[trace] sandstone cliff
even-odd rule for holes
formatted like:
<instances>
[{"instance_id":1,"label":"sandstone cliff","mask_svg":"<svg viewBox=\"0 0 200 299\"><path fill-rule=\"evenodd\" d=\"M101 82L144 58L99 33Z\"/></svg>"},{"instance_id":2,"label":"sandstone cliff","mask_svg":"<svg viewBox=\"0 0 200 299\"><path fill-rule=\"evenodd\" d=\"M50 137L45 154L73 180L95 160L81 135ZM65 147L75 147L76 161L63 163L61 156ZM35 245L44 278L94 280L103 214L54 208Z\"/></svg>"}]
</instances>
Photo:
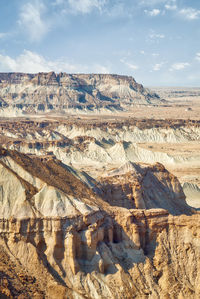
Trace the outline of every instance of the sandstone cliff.
<instances>
[{"instance_id":1,"label":"sandstone cliff","mask_svg":"<svg viewBox=\"0 0 200 299\"><path fill-rule=\"evenodd\" d=\"M80 112L83 111L88 112L100 110L110 111L127 109L130 105L141 104L161 104L161 101L155 93L152 93L136 82L132 77L115 75L81 74L68 74L64 73L56 74L53 72L49 73L28 74L16 73L0 73L0 113L5 116L10 114L12 115L25 113L31 114L37 112L68 112L76 110Z\"/></svg>"},{"instance_id":2,"label":"sandstone cliff","mask_svg":"<svg viewBox=\"0 0 200 299\"><path fill-rule=\"evenodd\" d=\"M129 163L131 162L125 164L121 167L109 173L102 178L100 178L100 183L99 187L105 200L113 206L119 206L131 209L146 209L159 208L168 210L171 214L176 215L184 214L185 213L190 214L191 210L185 201L185 196L181 186L177 178L166 170L162 164L158 163L152 166L140 163Z\"/></svg>"},{"instance_id":3,"label":"sandstone cliff","mask_svg":"<svg viewBox=\"0 0 200 299\"><path fill-rule=\"evenodd\" d=\"M85 180L86 174L81 174L71 167L63 164L55 159L46 159L29 156L0 148L0 197L0 241L2 260L0 264L0 271L2 282L0 289L0 293L13 298L20 294L22 298L119 298L199 298L200 294L200 249L200 215L186 204L182 189L177 179L168 173L162 165L158 164L153 166L134 164L129 164L115 170L95 184L95 180L89 177ZM123 191L127 197L130 189L135 199L135 206L129 206L124 202L123 207L119 207L122 203L115 197ZM112 196L106 194L105 187L109 184ZM127 178L131 178L127 189ZM163 203L165 209L160 208Z\"/></svg>"}]
</instances>

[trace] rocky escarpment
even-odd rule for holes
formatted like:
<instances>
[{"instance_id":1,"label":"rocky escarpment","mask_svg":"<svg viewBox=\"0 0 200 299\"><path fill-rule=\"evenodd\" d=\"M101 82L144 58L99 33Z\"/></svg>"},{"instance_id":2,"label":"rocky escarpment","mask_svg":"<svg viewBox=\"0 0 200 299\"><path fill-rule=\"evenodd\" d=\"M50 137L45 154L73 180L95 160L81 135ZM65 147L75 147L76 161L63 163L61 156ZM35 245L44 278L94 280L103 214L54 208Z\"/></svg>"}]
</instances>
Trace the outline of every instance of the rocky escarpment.
<instances>
[{"instance_id":1,"label":"rocky escarpment","mask_svg":"<svg viewBox=\"0 0 200 299\"><path fill-rule=\"evenodd\" d=\"M155 162L168 163L189 162L199 160L199 151L194 152L194 156L190 154L190 150L184 154L177 154L175 150L177 146L185 143L188 148L189 144L196 143L196 149L199 143L200 125L199 121L185 121L179 120L175 121L169 120L170 121L141 120L131 119L128 121L97 122L90 123L86 121L77 120L65 121L28 121L30 120L8 122L3 120L0 124L0 139L1 143L4 147L17 150L21 152L44 155L49 154L53 154L67 164L71 163L79 167L79 165L89 165L100 164L104 166L108 164L120 165L118 163L124 163L128 161L135 162L144 162L148 163ZM171 144L171 148L175 151L168 152L162 149L167 149L166 143ZM154 151L155 144L163 144L163 148L157 146ZM147 146L144 146L146 142Z\"/></svg>"},{"instance_id":2,"label":"rocky escarpment","mask_svg":"<svg viewBox=\"0 0 200 299\"><path fill-rule=\"evenodd\" d=\"M136 82L132 77L115 75L81 74L68 74L64 73L56 74L52 72L50 73L27 74L17 73L0 73L0 113L4 116L19 114L23 112L29 114L37 112L61 112L80 111L95 111L100 110L104 111L121 110L125 110L132 105L139 104L153 104L157 105L163 103L155 93L152 93Z\"/></svg>"},{"instance_id":3,"label":"rocky escarpment","mask_svg":"<svg viewBox=\"0 0 200 299\"><path fill-rule=\"evenodd\" d=\"M178 177L182 184L189 203L196 208L200 208L199 195L200 178L199 174L200 164L199 144L200 136L200 122L196 120L154 120L129 118L124 120L101 120L69 118L69 120L48 119L44 120L34 119L30 120L26 119L12 119L11 121L3 120L0 121L0 142L6 149L13 149L31 155L39 155L42 160L52 160L56 158L67 164L87 173L96 178L107 173L110 169L122 166L126 163L130 162L137 163L154 163L158 162L164 164L167 169ZM192 184L188 189L184 183Z\"/></svg>"},{"instance_id":4,"label":"rocky escarpment","mask_svg":"<svg viewBox=\"0 0 200 299\"><path fill-rule=\"evenodd\" d=\"M171 216L164 210L129 210L118 208L111 214L97 212L97 213L86 217L72 220L64 218L60 219L53 218L28 219L20 220L12 219L6 222L0 222L1 238L1 243L5 251L15 259L20 260L22 267L28 271L35 279L46 296L55 296L73 298L163 298L168 297L174 299L178 296L184 298L198 298L200 293L199 284L199 245L200 241L199 228L199 215L187 216Z\"/></svg>"},{"instance_id":5,"label":"rocky escarpment","mask_svg":"<svg viewBox=\"0 0 200 299\"><path fill-rule=\"evenodd\" d=\"M0 269L4 284L0 289L0 293L10 295L11 298L20 293L19 287L21 282L25 281L21 287L21 294L33 298L118 298L198 298L200 294L199 284L200 236L199 214L186 205L181 186L175 177L170 175L160 163L153 166L130 164L110 172L108 176L97 182L85 173L81 173L55 159L42 160L33 156L29 156L0 148L0 184L1 188L0 197L0 244L3 254L3 267L0 262ZM120 201L116 198L117 192L122 202L122 196L118 191L128 192L124 188L127 178L132 178L129 184L138 205L120 207ZM109 205L111 198L105 192L105 183L109 183L109 187L113 196L113 204ZM161 202L165 203L165 209L159 208ZM12 272L10 266L13 262L16 266ZM151 184L148 192L146 184ZM121 176L121 186L118 180ZM29 291L28 284L32 285ZM17 280L13 280L14 274Z\"/></svg>"},{"instance_id":6,"label":"rocky escarpment","mask_svg":"<svg viewBox=\"0 0 200 299\"><path fill-rule=\"evenodd\" d=\"M99 187L105 200L109 202L112 206L119 206L131 209L145 209L160 208L168 210L171 214L176 215L182 214L184 213L191 214L191 208L185 203L185 196L177 178L166 170L162 164L158 163L152 166L139 163L132 163L128 162L118 169L112 171L100 179Z\"/></svg>"}]
</instances>

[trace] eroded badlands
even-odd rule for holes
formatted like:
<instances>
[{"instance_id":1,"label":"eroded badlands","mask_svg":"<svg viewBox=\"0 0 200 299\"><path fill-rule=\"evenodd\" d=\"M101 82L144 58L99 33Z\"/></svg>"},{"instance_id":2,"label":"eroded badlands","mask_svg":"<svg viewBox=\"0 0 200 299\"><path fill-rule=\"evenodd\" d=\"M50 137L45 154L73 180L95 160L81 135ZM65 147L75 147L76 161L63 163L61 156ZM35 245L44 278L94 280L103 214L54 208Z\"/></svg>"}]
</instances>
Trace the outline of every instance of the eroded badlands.
<instances>
[{"instance_id":1,"label":"eroded badlands","mask_svg":"<svg viewBox=\"0 0 200 299\"><path fill-rule=\"evenodd\" d=\"M152 166L138 163L126 163L120 168L111 171L96 181L84 172L79 172L54 158L40 158L1 148L0 157L1 198L0 205L0 242L3 267L1 273L3 283L0 290L1 294L5 294L9 297L22 295L26 298L86 298L166 298L169 294L171 298L196 298L200 295L199 282L200 233L199 226L199 212L187 205L184 193L178 179L167 171L163 165L158 163ZM11 267L12 262L16 267Z\"/></svg>"},{"instance_id":2,"label":"eroded badlands","mask_svg":"<svg viewBox=\"0 0 200 299\"><path fill-rule=\"evenodd\" d=\"M110 169L122 166L125 162L135 162L152 163L159 162L165 165L166 168L178 177L184 189L189 204L197 208L200 207L199 197L200 179L200 156L199 151L200 129L200 122L197 120L169 120L131 119L107 120L107 121L88 119L51 119L47 120L34 119L36 120L14 119L10 122L6 120L2 120L0 124L1 133L0 138L2 146L8 149L14 149L20 152L38 155L46 159L55 157L67 165L72 166L81 171L85 171L94 178L107 173Z\"/></svg>"},{"instance_id":3,"label":"eroded badlands","mask_svg":"<svg viewBox=\"0 0 200 299\"><path fill-rule=\"evenodd\" d=\"M64 73L56 74L52 72L47 74L0 74L0 168L0 298L43 298L96 299L109 298L113 299L142 298L158 299L163 298L196 299L200 297L200 150L199 89L146 89L131 77L112 75L68 75Z\"/></svg>"}]
</instances>

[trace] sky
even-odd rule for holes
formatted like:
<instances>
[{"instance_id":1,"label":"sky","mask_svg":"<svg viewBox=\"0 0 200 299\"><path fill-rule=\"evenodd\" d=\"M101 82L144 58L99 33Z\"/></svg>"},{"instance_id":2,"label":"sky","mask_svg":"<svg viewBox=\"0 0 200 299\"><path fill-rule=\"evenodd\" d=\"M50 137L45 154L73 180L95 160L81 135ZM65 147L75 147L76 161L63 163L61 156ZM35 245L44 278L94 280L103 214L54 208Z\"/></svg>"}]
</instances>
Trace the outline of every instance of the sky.
<instances>
[{"instance_id":1,"label":"sky","mask_svg":"<svg viewBox=\"0 0 200 299\"><path fill-rule=\"evenodd\" d=\"M200 86L200 0L19 0L0 0L0 72L20 72L31 73L55 71L57 73L61 72L74 73L107 73L133 76L139 82L146 86Z\"/></svg>"}]
</instances>

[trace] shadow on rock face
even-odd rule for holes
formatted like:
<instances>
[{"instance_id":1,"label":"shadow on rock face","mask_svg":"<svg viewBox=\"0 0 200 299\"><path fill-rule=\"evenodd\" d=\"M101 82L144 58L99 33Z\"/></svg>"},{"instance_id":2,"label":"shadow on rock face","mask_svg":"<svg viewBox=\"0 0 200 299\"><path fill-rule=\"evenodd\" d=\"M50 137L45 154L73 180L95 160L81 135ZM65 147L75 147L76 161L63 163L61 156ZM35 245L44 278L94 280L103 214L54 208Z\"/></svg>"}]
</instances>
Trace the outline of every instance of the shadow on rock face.
<instances>
[{"instance_id":1,"label":"shadow on rock face","mask_svg":"<svg viewBox=\"0 0 200 299\"><path fill-rule=\"evenodd\" d=\"M120 168L101 178L98 187L101 190L103 199L111 205L122 207L129 209L164 209L173 215L179 215L183 214L190 215L193 213L191 207L187 205L182 187L177 178L166 170L162 164L158 163L152 166L128 162Z\"/></svg>"}]
</instances>

